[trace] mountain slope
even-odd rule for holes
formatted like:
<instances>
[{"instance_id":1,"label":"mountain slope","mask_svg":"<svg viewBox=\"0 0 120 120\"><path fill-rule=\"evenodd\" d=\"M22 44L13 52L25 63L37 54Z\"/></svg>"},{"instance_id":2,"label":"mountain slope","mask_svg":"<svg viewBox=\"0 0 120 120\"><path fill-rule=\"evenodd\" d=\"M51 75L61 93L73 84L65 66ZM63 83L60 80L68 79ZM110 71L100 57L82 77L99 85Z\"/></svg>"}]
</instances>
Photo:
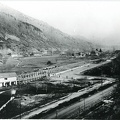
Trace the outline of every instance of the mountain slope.
<instances>
[{"instance_id":1,"label":"mountain slope","mask_svg":"<svg viewBox=\"0 0 120 120\"><path fill-rule=\"evenodd\" d=\"M62 32L59 30L52 27L46 23L32 18L21 13L10 8L7 8L2 5L0 5L0 36L1 44L6 45L6 47L12 50L13 51L22 52L27 51L31 51L34 47L34 49L39 50L42 48L49 49L47 48L64 49L69 49L90 50L90 49L95 46L89 42L85 41L83 40L85 39L78 39L71 36Z\"/></svg>"}]
</instances>

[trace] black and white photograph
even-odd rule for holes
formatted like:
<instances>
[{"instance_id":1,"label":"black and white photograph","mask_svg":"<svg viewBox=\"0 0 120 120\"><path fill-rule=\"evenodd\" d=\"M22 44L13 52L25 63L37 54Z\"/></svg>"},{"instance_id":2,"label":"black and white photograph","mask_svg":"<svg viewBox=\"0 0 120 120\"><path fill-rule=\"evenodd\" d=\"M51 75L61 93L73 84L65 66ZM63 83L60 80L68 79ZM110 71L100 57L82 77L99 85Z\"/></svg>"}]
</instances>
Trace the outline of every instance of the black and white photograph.
<instances>
[{"instance_id":1,"label":"black and white photograph","mask_svg":"<svg viewBox=\"0 0 120 120\"><path fill-rule=\"evenodd\" d=\"M0 119L79 119L83 120L87 119L94 120L120 120L120 1L118 0L0 0Z\"/></svg>"}]
</instances>

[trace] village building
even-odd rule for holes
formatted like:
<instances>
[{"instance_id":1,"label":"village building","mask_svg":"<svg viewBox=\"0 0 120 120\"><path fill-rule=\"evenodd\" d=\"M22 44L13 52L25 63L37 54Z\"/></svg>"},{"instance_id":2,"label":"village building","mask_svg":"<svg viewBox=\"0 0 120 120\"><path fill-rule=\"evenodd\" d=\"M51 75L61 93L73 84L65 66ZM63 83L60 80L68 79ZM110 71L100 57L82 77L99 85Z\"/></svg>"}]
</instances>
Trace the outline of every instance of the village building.
<instances>
[{"instance_id":1,"label":"village building","mask_svg":"<svg viewBox=\"0 0 120 120\"><path fill-rule=\"evenodd\" d=\"M60 55L66 55L66 51L61 51Z\"/></svg>"},{"instance_id":2,"label":"village building","mask_svg":"<svg viewBox=\"0 0 120 120\"><path fill-rule=\"evenodd\" d=\"M96 53L93 49L90 54L92 56L96 56Z\"/></svg>"},{"instance_id":3,"label":"village building","mask_svg":"<svg viewBox=\"0 0 120 120\"><path fill-rule=\"evenodd\" d=\"M0 52L0 62L2 60L3 56Z\"/></svg>"},{"instance_id":4,"label":"village building","mask_svg":"<svg viewBox=\"0 0 120 120\"><path fill-rule=\"evenodd\" d=\"M51 72L51 70L49 70L55 68L55 66L51 67L53 68L49 68L46 70L39 70L35 72L26 73L20 74L22 75L18 75L15 73L0 73L0 87L16 85L22 83L24 84L29 82L32 81L37 80L43 77L49 77Z\"/></svg>"},{"instance_id":5,"label":"village building","mask_svg":"<svg viewBox=\"0 0 120 120\"><path fill-rule=\"evenodd\" d=\"M6 45L5 42L3 42L0 38L0 50L6 49Z\"/></svg>"},{"instance_id":6,"label":"village building","mask_svg":"<svg viewBox=\"0 0 120 120\"><path fill-rule=\"evenodd\" d=\"M41 53L42 51L42 55L47 55L48 51L47 49L42 48Z\"/></svg>"},{"instance_id":7,"label":"village building","mask_svg":"<svg viewBox=\"0 0 120 120\"><path fill-rule=\"evenodd\" d=\"M85 53L81 52L80 55L80 57L85 57L87 55Z\"/></svg>"},{"instance_id":8,"label":"village building","mask_svg":"<svg viewBox=\"0 0 120 120\"><path fill-rule=\"evenodd\" d=\"M37 53L33 53L35 57L40 56L42 56L42 53L40 52L35 52Z\"/></svg>"},{"instance_id":9,"label":"village building","mask_svg":"<svg viewBox=\"0 0 120 120\"><path fill-rule=\"evenodd\" d=\"M11 52L11 57L14 58L23 57L22 53L19 53Z\"/></svg>"},{"instance_id":10,"label":"village building","mask_svg":"<svg viewBox=\"0 0 120 120\"><path fill-rule=\"evenodd\" d=\"M0 87L7 86L16 85L17 83L17 77L16 73L0 73Z\"/></svg>"},{"instance_id":11,"label":"village building","mask_svg":"<svg viewBox=\"0 0 120 120\"><path fill-rule=\"evenodd\" d=\"M48 49L46 55L50 55L49 56L53 55L53 53L52 49Z\"/></svg>"},{"instance_id":12,"label":"village building","mask_svg":"<svg viewBox=\"0 0 120 120\"><path fill-rule=\"evenodd\" d=\"M18 54L12 54L11 57L14 57L12 58L17 57L18 57Z\"/></svg>"},{"instance_id":13,"label":"village building","mask_svg":"<svg viewBox=\"0 0 120 120\"><path fill-rule=\"evenodd\" d=\"M53 51L53 54L60 54L61 52L61 51L57 49L58 50Z\"/></svg>"}]
</instances>

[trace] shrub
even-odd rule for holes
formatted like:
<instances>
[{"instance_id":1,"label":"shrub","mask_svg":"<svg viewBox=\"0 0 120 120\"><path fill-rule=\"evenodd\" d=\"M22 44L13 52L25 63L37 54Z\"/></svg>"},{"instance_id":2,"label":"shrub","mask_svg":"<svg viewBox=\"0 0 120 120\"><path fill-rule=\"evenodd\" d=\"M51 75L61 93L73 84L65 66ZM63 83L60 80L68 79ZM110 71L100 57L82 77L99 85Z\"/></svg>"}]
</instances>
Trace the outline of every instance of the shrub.
<instances>
[{"instance_id":1,"label":"shrub","mask_svg":"<svg viewBox=\"0 0 120 120\"><path fill-rule=\"evenodd\" d=\"M52 65L52 63L53 62L49 61L48 60L47 65Z\"/></svg>"}]
</instances>

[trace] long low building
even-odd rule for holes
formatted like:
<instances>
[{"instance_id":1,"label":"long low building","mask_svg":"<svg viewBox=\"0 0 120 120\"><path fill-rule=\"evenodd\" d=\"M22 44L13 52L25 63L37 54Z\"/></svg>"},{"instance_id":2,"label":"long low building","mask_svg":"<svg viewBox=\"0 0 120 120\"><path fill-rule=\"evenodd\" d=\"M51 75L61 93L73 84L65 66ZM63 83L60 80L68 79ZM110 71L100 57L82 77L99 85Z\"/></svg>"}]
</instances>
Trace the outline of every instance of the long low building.
<instances>
[{"instance_id":1,"label":"long low building","mask_svg":"<svg viewBox=\"0 0 120 120\"><path fill-rule=\"evenodd\" d=\"M48 72L42 70L40 71L28 73L25 73L17 76L17 81L21 81L26 82L39 79L42 77L48 76L49 75Z\"/></svg>"},{"instance_id":2,"label":"long low building","mask_svg":"<svg viewBox=\"0 0 120 120\"><path fill-rule=\"evenodd\" d=\"M31 81L37 80L43 77L48 76L49 76L49 71L42 70L38 70L40 71L28 73L24 73L20 75L18 75L15 73L0 73L0 87L2 87L6 86L7 88L7 86L16 85L19 83L27 83Z\"/></svg>"}]
</instances>

